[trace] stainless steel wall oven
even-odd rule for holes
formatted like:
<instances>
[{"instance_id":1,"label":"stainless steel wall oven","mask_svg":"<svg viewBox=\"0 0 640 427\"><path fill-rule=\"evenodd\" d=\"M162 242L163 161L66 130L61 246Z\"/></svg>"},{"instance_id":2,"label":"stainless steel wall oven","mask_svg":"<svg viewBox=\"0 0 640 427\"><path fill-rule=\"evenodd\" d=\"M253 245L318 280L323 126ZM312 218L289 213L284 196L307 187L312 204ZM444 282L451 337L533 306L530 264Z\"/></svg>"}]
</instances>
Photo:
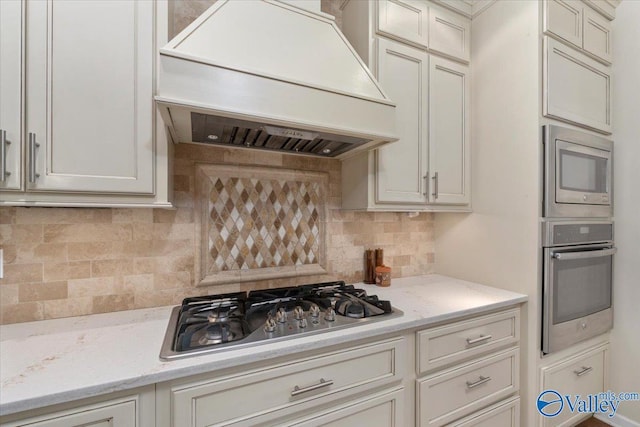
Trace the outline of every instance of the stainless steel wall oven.
<instances>
[{"instance_id":1,"label":"stainless steel wall oven","mask_svg":"<svg viewBox=\"0 0 640 427\"><path fill-rule=\"evenodd\" d=\"M613 258L616 251L613 241L613 224L611 220L571 221L543 221L543 317L542 348L543 354L559 350L608 331L613 325L612 290L613 276Z\"/></svg>"}]
</instances>

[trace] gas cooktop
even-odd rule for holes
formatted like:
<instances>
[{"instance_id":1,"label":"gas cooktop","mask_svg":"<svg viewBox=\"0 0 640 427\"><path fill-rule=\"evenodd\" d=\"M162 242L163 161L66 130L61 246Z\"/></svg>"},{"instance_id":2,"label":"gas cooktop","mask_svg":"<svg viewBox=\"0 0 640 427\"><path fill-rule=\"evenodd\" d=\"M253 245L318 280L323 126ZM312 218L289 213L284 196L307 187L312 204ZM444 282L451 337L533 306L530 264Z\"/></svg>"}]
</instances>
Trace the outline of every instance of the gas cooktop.
<instances>
[{"instance_id":1,"label":"gas cooktop","mask_svg":"<svg viewBox=\"0 0 640 427\"><path fill-rule=\"evenodd\" d=\"M183 300L182 305L173 308L160 354L160 359L167 360L256 345L262 342L281 340L345 328L403 315L401 311L392 307L389 301L379 300L377 296L370 296L362 289L338 281L291 287L287 287L263 290L196 297Z\"/></svg>"}]
</instances>

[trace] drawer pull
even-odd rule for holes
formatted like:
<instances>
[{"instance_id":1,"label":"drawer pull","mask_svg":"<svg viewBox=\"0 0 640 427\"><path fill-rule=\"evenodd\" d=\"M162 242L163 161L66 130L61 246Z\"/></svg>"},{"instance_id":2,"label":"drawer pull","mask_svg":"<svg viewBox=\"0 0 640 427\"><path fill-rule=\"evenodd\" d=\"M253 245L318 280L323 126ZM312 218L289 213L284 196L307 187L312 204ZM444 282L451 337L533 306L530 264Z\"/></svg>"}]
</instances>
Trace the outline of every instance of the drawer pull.
<instances>
[{"instance_id":1,"label":"drawer pull","mask_svg":"<svg viewBox=\"0 0 640 427\"><path fill-rule=\"evenodd\" d=\"M467 338L466 340L469 346L470 345L476 344L487 340L488 340L492 338L492 335L481 335L480 337L471 339L472 338Z\"/></svg>"},{"instance_id":2,"label":"drawer pull","mask_svg":"<svg viewBox=\"0 0 640 427\"><path fill-rule=\"evenodd\" d=\"M588 373L592 371L593 369L592 367L588 367L582 366L583 367L579 370L574 371L575 375L579 377Z\"/></svg>"},{"instance_id":3,"label":"drawer pull","mask_svg":"<svg viewBox=\"0 0 640 427\"><path fill-rule=\"evenodd\" d=\"M292 397L308 392L315 390L333 385L333 380L325 380L321 378L319 383L307 387L301 388L296 385L291 393Z\"/></svg>"},{"instance_id":4,"label":"drawer pull","mask_svg":"<svg viewBox=\"0 0 640 427\"><path fill-rule=\"evenodd\" d=\"M480 376L478 380L473 382L467 381L466 384L468 389L470 389L474 388L491 380L491 377L488 377Z\"/></svg>"}]
</instances>

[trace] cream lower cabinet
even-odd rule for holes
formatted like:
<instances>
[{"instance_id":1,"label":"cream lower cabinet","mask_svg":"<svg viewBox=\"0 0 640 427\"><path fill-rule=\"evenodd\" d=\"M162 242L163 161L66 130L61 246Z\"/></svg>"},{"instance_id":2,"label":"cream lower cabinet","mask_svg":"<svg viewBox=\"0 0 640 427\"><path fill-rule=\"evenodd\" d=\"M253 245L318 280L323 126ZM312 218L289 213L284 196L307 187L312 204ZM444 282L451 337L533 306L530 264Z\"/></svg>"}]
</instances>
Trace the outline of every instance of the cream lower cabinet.
<instances>
[{"instance_id":1,"label":"cream lower cabinet","mask_svg":"<svg viewBox=\"0 0 640 427\"><path fill-rule=\"evenodd\" d=\"M2 161L6 178L0 184L2 204L119 205L123 204L168 205L168 149L164 129L159 125L153 99L158 45L166 39L167 2L129 1L48 1L2 2L1 59L2 71L0 128L3 136ZM5 28L5 20L12 21Z\"/></svg>"},{"instance_id":2,"label":"cream lower cabinet","mask_svg":"<svg viewBox=\"0 0 640 427\"><path fill-rule=\"evenodd\" d=\"M376 426L403 426L402 417L404 411L402 381L406 371L405 363L407 342L404 338L396 338L351 347L310 357L287 360L280 359L277 363L259 366L252 369L245 368L226 374L205 375L158 385L156 393L158 427L251 426L284 425L351 425L360 413L365 420L373 420Z\"/></svg>"},{"instance_id":3,"label":"cream lower cabinet","mask_svg":"<svg viewBox=\"0 0 640 427\"><path fill-rule=\"evenodd\" d=\"M586 349L586 350L550 365L541 367L541 375L542 387L541 392L550 390L563 397L567 396L573 402L578 396L586 400L587 396L606 391L608 386L608 361L609 343ZM561 407L555 403L548 406L547 413L552 414L558 411L557 415L550 417L540 417L540 427L567 427L575 425L582 419L589 417L591 413L582 413L576 410L572 411L565 399ZM555 393L546 400L550 401L554 399Z\"/></svg>"},{"instance_id":4,"label":"cream lower cabinet","mask_svg":"<svg viewBox=\"0 0 640 427\"><path fill-rule=\"evenodd\" d=\"M519 427L519 422L519 350L519 309L513 309L498 313L474 318L440 327L417 332L416 340L417 352L416 408L417 424L424 427L451 426L466 426Z\"/></svg>"},{"instance_id":5,"label":"cream lower cabinet","mask_svg":"<svg viewBox=\"0 0 640 427\"><path fill-rule=\"evenodd\" d=\"M140 427L155 427L154 398L154 385L143 388L124 392L47 408L43 410L32 411L26 416L22 414L0 418L0 424L4 427Z\"/></svg>"},{"instance_id":6,"label":"cream lower cabinet","mask_svg":"<svg viewBox=\"0 0 640 427\"><path fill-rule=\"evenodd\" d=\"M346 209L402 211L469 211L471 198L470 165L470 69L468 65L438 55L446 54L461 61L468 60L468 44L469 30L462 16L452 19L452 12L442 12L429 2L380 2L350 1L343 7L343 28L346 36L374 72L385 92L396 104L396 132L398 141L367 153L357 154L342 161L342 207ZM406 21L425 26L431 25L437 54L433 54L423 43L416 43L419 35L425 32L426 28L416 28L410 36L402 36L392 24ZM378 20L371 16L376 6L381 11ZM427 8L432 20L425 19ZM370 16L369 24L363 17Z\"/></svg>"}]
</instances>

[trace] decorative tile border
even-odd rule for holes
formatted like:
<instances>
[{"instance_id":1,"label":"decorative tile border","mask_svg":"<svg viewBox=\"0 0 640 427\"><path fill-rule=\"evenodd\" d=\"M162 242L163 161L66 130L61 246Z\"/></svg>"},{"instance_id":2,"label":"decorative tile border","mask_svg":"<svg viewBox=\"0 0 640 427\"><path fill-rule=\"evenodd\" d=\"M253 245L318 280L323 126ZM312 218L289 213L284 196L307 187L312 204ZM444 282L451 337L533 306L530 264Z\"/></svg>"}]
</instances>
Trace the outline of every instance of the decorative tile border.
<instances>
[{"instance_id":1,"label":"decorative tile border","mask_svg":"<svg viewBox=\"0 0 640 427\"><path fill-rule=\"evenodd\" d=\"M198 262L196 268L198 285L203 286L326 273L325 262L326 196L328 192L328 173L224 165L198 164L196 168L196 189L200 203L197 218L197 231L199 238Z\"/></svg>"}]
</instances>

